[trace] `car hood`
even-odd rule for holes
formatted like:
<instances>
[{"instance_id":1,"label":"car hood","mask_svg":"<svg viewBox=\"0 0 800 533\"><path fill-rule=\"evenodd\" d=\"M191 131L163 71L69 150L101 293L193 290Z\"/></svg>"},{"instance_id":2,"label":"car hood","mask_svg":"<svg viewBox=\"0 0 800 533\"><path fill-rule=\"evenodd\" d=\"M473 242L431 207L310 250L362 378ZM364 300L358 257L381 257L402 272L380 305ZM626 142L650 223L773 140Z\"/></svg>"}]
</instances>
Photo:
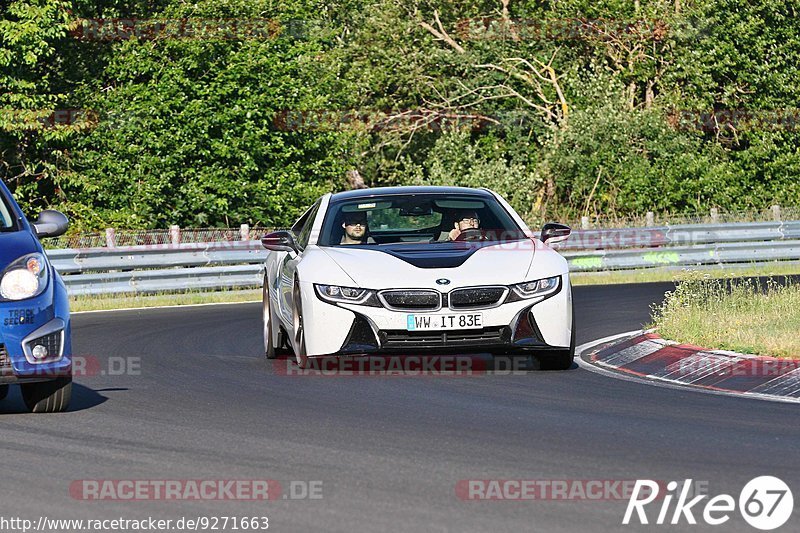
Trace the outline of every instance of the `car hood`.
<instances>
[{"instance_id":1,"label":"car hood","mask_svg":"<svg viewBox=\"0 0 800 533\"><path fill-rule=\"evenodd\" d=\"M371 289L394 288L434 288L445 291L457 287L493 284L507 285L524 281L533 259L535 244L531 239L507 243L488 245L484 244L458 243L430 245L385 245L378 247L324 247L324 251L358 286ZM445 284L439 284L436 280L450 280Z\"/></svg>"},{"instance_id":2,"label":"car hood","mask_svg":"<svg viewBox=\"0 0 800 533\"><path fill-rule=\"evenodd\" d=\"M23 255L40 251L38 243L31 233L24 231L15 231L11 232L0 232L0 271L6 268L9 264Z\"/></svg>"}]
</instances>

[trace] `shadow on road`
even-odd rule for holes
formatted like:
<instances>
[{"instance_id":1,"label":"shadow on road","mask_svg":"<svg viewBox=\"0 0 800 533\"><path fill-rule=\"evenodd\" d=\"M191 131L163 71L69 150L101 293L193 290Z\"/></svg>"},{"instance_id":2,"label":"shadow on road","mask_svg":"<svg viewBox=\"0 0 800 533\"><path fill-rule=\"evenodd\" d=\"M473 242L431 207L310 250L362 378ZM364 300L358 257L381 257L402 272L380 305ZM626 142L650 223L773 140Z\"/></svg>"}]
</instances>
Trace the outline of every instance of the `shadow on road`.
<instances>
[{"instance_id":1,"label":"shadow on road","mask_svg":"<svg viewBox=\"0 0 800 533\"><path fill-rule=\"evenodd\" d=\"M107 401L109 399L99 392L123 391L127 391L127 388L111 388L95 390L77 383L73 383L72 396L69 408L67 412L77 412L95 407ZM4 400L0 401L0 415L4 415L29 413L23 402L18 385L11 385L8 395Z\"/></svg>"}]
</instances>

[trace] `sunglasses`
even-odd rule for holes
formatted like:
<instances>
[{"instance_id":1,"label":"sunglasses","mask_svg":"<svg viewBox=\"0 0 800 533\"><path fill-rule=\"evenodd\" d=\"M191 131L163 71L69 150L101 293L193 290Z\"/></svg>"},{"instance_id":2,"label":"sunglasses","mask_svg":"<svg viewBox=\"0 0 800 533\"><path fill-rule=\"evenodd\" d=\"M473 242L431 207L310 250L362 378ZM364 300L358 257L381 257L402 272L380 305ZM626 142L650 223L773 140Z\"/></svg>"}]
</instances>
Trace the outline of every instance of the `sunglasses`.
<instances>
[{"instance_id":1,"label":"sunglasses","mask_svg":"<svg viewBox=\"0 0 800 533\"><path fill-rule=\"evenodd\" d=\"M344 223L348 226L354 226L358 225L364 227L366 227L367 223L365 222L346 222Z\"/></svg>"}]
</instances>

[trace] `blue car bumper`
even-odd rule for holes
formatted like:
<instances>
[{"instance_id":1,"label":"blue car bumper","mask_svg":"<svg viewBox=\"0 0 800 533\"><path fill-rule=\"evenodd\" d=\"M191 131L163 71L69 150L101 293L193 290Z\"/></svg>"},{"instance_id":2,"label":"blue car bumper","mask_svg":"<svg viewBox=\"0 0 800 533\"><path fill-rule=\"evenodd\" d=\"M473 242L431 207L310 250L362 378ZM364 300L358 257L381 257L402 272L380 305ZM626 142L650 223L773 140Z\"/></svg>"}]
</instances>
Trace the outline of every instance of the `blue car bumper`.
<instances>
[{"instance_id":1,"label":"blue car bumper","mask_svg":"<svg viewBox=\"0 0 800 533\"><path fill-rule=\"evenodd\" d=\"M20 301L0 301L0 384L51 380L56 378L71 376L72 370L72 352L67 292L59 276L54 271L48 287L40 296Z\"/></svg>"}]
</instances>

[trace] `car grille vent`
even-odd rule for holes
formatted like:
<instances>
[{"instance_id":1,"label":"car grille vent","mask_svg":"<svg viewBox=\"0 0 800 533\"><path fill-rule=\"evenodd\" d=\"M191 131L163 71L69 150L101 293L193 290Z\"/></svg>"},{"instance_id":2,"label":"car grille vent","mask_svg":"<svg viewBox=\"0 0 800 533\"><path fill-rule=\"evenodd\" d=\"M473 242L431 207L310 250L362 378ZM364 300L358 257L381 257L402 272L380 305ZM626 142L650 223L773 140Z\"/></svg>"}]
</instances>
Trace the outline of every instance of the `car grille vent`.
<instances>
[{"instance_id":1,"label":"car grille vent","mask_svg":"<svg viewBox=\"0 0 800 533\"><path fill-rule=\"evenodd\" d=\"M506 343L510 334L507 327L493 327L480 330L455 330L444 332L412 332L400 330L391 330L383 332L384 348L437 348L467 346L491 346Z\"/></svg>"},{"instance_id":2,"label":"car grille vent","mask_svg":"<svg viewBox=\"0 0 800 533\"><path fill-rule=\"evenodd\" d=\"M4 344L0 344L0 369L6 369L11 368L11 362L8 355L6 348Z\"/></svg>"},{"instance_id":3,"label":"car grille vent","mask_svg":"<svg viewBox=\"0 0 800 533\"><path fill-rule=\"evenodd\" d=\"M430 290L411 290L397 290L383 291L379 293L379 297L387 308L395 310L408 311L434 311L441 308L442 300L442 295L438 291Z\"/></svg>"},{"instance_id":4,"label":"car grille vent","mask_svg":"<svg viewBox=\"0 0 800 533\"><path fill-rule=\"evenodd\" d=\"M492 307L500 304L508 291L505 287L474 287L472 288L456 289L450 292L449 299L449 305L451 309L456 310L478 309Z\"/></svg>"}]
</instances>

